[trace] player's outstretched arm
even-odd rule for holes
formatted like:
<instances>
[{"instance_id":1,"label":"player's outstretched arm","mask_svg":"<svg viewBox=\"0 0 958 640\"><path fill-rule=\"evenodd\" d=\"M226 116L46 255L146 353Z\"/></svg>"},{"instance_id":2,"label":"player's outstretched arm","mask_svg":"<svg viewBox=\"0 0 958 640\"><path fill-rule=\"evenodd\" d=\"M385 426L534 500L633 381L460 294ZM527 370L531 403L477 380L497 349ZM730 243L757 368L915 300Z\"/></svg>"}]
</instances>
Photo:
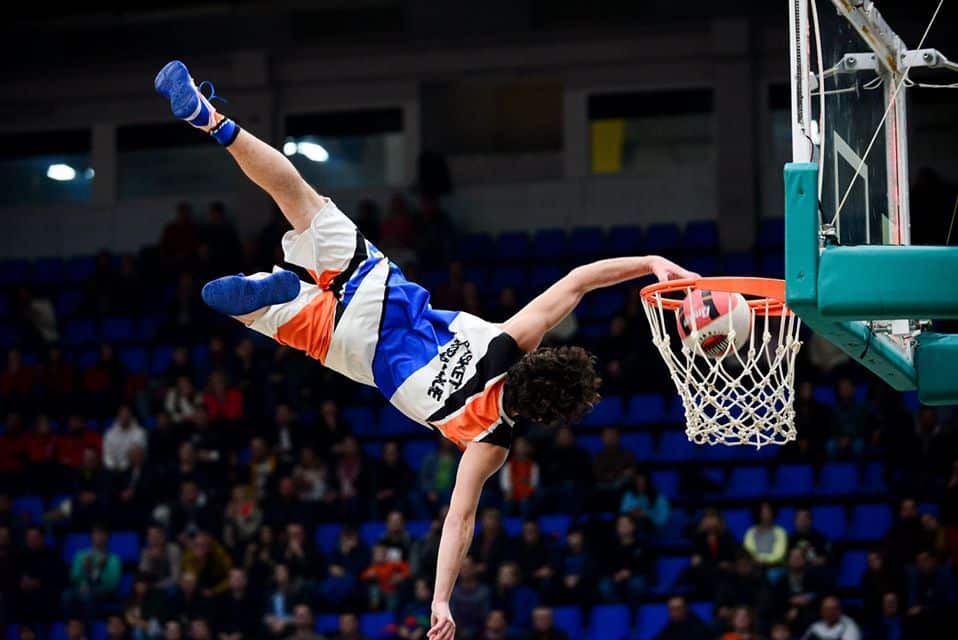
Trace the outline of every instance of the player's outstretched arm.
<instances>
[{"instance_id":1,"label":"player's outstretched arm","mask_svg":"<svg viewBox=\"0 0 958 640\"><path fill-rule=\"evenodd\" d=\"M617 258L602 260L575 268L503 324L503 330L514 338L523 350L529 351L537 347L545 333L555 326L577 306L585 294L596 289L610 286L653 273L661 281L686 278L698 278L698 274L688 271L661 256L642 256Z\"/></svg>"},{"instance_id":2,"label":"player's outstretched arm","mask_svg":"<svg viewBox=\"0 0 958 640\"><path fill-rule=\"evenodd\" d=\"M483 485L504 463L508 453L504 448L486 443L470 443L461 458L449 508L443 526L438 553L436 579L432 606L431 627L427 636L429 640L454 640L456 627L449 608L449 601L463 560L472 541L475 525L476 512Z\"/></svg>"}]
</instances>

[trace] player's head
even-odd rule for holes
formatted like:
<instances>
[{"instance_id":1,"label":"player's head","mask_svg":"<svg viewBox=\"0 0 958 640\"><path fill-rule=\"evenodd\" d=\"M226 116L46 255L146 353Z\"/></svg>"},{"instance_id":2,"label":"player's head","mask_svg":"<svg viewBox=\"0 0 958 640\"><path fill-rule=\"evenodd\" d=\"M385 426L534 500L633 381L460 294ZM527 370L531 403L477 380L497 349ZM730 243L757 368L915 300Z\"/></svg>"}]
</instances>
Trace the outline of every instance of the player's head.
<instances>
[{"instance_id":1,"label":"player's head","mask_svg":"<svg viewBox=\"0 0 958 640\"><path fill-rule=\"evenodd\" d=\"M526 354L509 370L504 391L504 403L508 411L536 422L547 425L562 422L570 424L578 422L600 399L598 391L601 381L595 369L593 356L580 347L569 346L539 348Z\"/></svg>"}]
</instances>

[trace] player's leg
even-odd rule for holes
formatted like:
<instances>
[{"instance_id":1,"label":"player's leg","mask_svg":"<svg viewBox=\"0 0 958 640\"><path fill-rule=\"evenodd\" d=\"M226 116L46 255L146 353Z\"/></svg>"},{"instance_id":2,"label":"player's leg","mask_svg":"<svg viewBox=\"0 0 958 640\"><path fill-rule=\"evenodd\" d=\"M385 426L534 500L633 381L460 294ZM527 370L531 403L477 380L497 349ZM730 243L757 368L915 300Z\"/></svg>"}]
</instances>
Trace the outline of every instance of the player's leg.
<instances>
[{"instance_id":1,"label":"player's leg","mask_svg":"<svg viewBox=\"0 0 958 640\"><path fill-rule=\"evenodd\" d=\"M195 127L208 132L217 142L226 147L247 176L270 195L297 232L306 230L315 214L321 210L326 203L326 199L318 194L302 178L290 161L278 151L246 131L241 130L233 121L218 112L196 86L185 65L178 61L171 61L160 71L155 80L155 87L158 92L168 98L174 115Z\"/></svg>"}]
</instances>

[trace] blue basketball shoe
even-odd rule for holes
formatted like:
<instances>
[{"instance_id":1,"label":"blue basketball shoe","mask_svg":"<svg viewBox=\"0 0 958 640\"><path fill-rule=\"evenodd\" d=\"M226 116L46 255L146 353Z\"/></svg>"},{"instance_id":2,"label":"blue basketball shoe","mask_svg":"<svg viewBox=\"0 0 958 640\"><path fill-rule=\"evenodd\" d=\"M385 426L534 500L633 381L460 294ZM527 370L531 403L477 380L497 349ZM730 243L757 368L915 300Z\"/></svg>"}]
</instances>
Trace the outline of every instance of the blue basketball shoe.
<instances>
[{"instance_id":1,"label":"blue basketball shoe","mask_svg":"<svg viewBox=\"0 0 958 640\"><path fill-rule=\"evenodd\" d=\"M156 91L168 99L174 116L185 121L193 126L209 133L222 145L227 146L235 140L241 130L232 120L217 112L210 102L203 94L192 78L185 64L177 60L173 60L165 65L157 75L154 84Z\"/></svg>"},{"instance_id":2,"label":"blue basketball shoe","mask_svg":"<svg viewBox=\"0 0 958 640\"><path fill-rule=\"evenodd\" d=\"M262 308L291 301L299 295L301 284L299 278L295 273L285 270L277 270L269 275L258 274L251 276L240 275L221 277L206 284L201 291L202 298L209 307L223 314L233 316L242 316Z\"/></svg>"}]
</instances>

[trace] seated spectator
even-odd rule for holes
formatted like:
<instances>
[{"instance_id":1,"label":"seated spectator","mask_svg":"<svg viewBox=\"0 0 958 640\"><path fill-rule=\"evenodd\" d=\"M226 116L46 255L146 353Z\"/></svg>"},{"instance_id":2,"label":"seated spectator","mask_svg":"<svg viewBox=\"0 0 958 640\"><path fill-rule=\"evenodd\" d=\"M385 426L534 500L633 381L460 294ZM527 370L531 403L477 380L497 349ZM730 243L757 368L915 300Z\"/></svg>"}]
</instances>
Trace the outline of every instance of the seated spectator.
<instances>
[{"instance_id":1,"label":"seated spectator","mask_svg":"<svg viewBox=\"0 0 958 640\"><path fill-rule=\"evenodd\" d=\"M102 468L97 450L88 448L84 451L81 468L73 474L71 499L61 504L58 513L53 514L53 519L67 518L73 529L88 529L98 522L104 521L108 515L108 502L111 490L110 475Z\"/></svg>"},{"instance_id":2,"label":"seated spectator","mask_svg":"<svg viewBox=\"0 0 958 640\"><path fill-rule=\"evenodd\" d=\"M190 352L188 348L184 346L178 346L173 350L171 361L163 375L163 380L166 387L175 385L180 378L184 377L192 381L196 380L197 373L195 365L192 361Z\"/></svg>"},{"instance_id":3,"label":"seated spectator","mask_svg":"<svg viewBox=\"0 0 958 640\"><path fill-rule=\"evenodd\" d=\"M266 584L272 579L279 551L275 533L273 528L266 523L259 528L257 539L248 543L243 551L243 564L252 583L260 587Z\"/></svg>"},{"instance_id":4,"label":"seated spectator","mask_svg":"<svg viewBox=\"0 0 958 640\"><path fill-rule=\"evenodd\" d=\"M193 220L193 213L192 206L186 202L182 202L177 205L175 218L164 227L159 243L160 254L171 267L178 268L187 266L194 257L198 243L199 231Z\"/></svg>"},{"instance_id":5,"label":"seated spectator","mask_svg":"<svg viewBox=\"0 0 958 640\"><path fill-rule=\"evenodd\" d=\"M307 537L304 525L298 522L291 522L286 527L286 541L277 559L287 566L292 577L303 581L307 584L316 579L323 573L324 566L324 559L320 553L313 544L311 538Z\"/></svg>"},{"instance_id":6,"label":"seated spectator","mask_svg":"<svg viewBox=\"0 0 958 640\"><path fill-rule=\"evenodd\" d=\"M804 640L861 640L861 634L858 626L854 620L842 613L841 603L837 597L829 596L822 601L821 608L821 619L810 626L803 637Z\"/></svg>"},{"instance_id":7,"label":"seated spectator","mask_svg":"<svg viewBox=\"0 0 958 640\"><path fill-rule=\"evenodd\" d=\"M211 606L210 599L203 594L198 586L197 576L193 571L184 570L181 574L175 589L169 595L165 610L165 616L167 620L173 619L179 622L181 626L189 625L192 620L211 614Z\"/></svg>"},{"instance_id":8,"label":"seated spectator","mask_svg":"<svg viewBox=\"0 0 958 640\"><path fill-rule=\"evenodd\" d=\"M410 500L414 485L414 474L407 464L402 460L400 445L394 439L384 443L382 459L376 467L374 474L375 508L376 517L381 517L393 510L412 510L415 500Z\"/></svg>"},{"instance_id":9,"label":"seated spectator","mask_svg":"<svg viewBox=\"0 0 958 640\"><path fill-rule=\"evenodd\" d=\"M213 610L216 616L215 624L220 640L239 640L255 636L260 628L260 620L258 610L259 602L256 595L251 590L246 573L243 569L234 567L229 572L229 584L228 589L213 600Z\"/></svg>"},{"instance_id":10,"label":"seated spectator","mask_svg":"<svg viewBox=\"0 0 958 640\"><path fill-rule=\"evenodd\" d=\"M747 607L737 607L733 613L731 621L731 629L722 635L720 640L759 640L756 628L756 623L754 614L751 608Z\"/></svg>"},{"instance_id":11,"label":"seated spectator","mask_svg":"<svg viewBox=\"0 0 958 640\"><path fill-rule=\"evenodd\" d=\"M865 412L861 404L857 401L855 385L850 379L842 377L836 382L836 404L834 410L833 433L827 445L829 457L841 459L857 458L862 453L865 425Z\"/></svg>"},{"instance_id":12,"label":"seated spectator","mask_svg":"<svg viewBox=\"0 0 958 640\"><path fill-rule=\"evenodd\" d=\"M25 546L17 556L15 565L17 584L10 611L12 619L27 623L47 623L56 617L59 609L57 602L64 586L65 570L61 555L46 544L45 536L38 526L29 526L25 533Z\"/></svg>"},{"instance_id":13,"label":"seated spectator","mask_svg":"<svg viewBox=\"0 0 958 640\"><path fill-rule=\"evenodd\" d=\"M209 620L205 618L198 618L191 621L189 627L189 636L190 640L212 640L212 634Z\"/></svg>"},{"instance_id":14,"label":"seated spectator","mask_svg":"<svg viewBox=\"0 0 958 640\"><path fill-rule=\"evenodd\" d=\"M169 493L166 497L173 499L178 498L183 484L187 482L193 483L199 487L209 487L211 478L207 471L208 465L201 463L199 454L191 441L183 441L177 448L177 458L168 471L166 481L167 489Z\"/></svg>"},{"instance_id":15,"label":"seated spectator","mask_svg":"<svg viewBox=\"0 0 958 640\"><path fill-rule=\"evenodd\" d=\"M369 640L369 638L360 632L358 616L354 613L344 613L339 616L338 634L334 636L334 640Z\"/></svg>"},{"instance_id":16,"label":"seated spectator","mask_svg":"<svg viewBox=\"0 0 958 640\"><path fill-rule=\"evenodd\" d=\"M655 640L709 640L713 637L708 628L695 613L690 611L684 598L680 596L676 596L669 599L667 604L668 610L668 621L663 629L655 636Z\"/></svg>"},{"instance_id":17,"label":"seated spectator","mask_svg":"<svg viewBox=\"0 0 958 640\"><path fill-rule=\"evenodd\" d=\"M337 490L343 515L349 517L354 517L367 512L368 508L364 503L363 497L367 495L369 484L369 472L362 451L356 438L352 436L346 436L339 447L339 452L334 469L334 474L337 485Z\"/></svg>"},{"instance_id":18,"label":"seated spectator","mask_svg":"<svg viewBox=\"0 0 958 640\"><path fill-rule=\"evenodd\" d=\"M922 544L923 532L918 510L917 502L912 498L904 498L899 505L898 518L893 522L885 537L885 559L890 570L895 573L899 573L904 570L905 565L912 562L918 553Z\"/></svg>"},{"instance_id":19,"label":"seated spectator","mask_svg":"<svg viewBox=\"0 0 958 640\"><path fill-rule=\"evenodd\" d=\"M621 394L631 389L634 385L633 380L636 374L635 349L635 336L629 334L629 327L624 317L620 315L615 315L610 320L607 332L595 343L595 352L601 371L605 392L611 394Z\"/></svg>"},{"instance_id":20,"label":"seated spectator","mask_svg":"<svg viewBox=\"0 0 958 640\"><path fill-rule=\"evenodd\" d=\"M338 453L338 449L344 438L351 433L351 425L340 413L338 404L333 400L328 399L323 401L320 407L319 423L317 433L311 435L315 442L318 451L325 456L331 456Z\"/></svg>"},{"instance_id":21,"label":"seated spectator","mask_svg":"<svg viewBox=\"0 0 958 640\"><path fill-rule=\"evenodd\" d=\"M670 510L670 505L668 499L656 489L648 474L642 470L634 474L634 485L625 491L620 504L620 513L628 514L637 522L640 533L647 536L657 535L668 521Z\"/></svg>"},{"instance_id":22,"label":"seated spectator","mask_svg":"<svg viewBox=\"0 0 958 640\"><path fill-rule=\"evenodd\" d=\"M268 486L277 467L277 461L270 451L265 439L261 437L254 437L250 443L250 451L249 474L250 484L259 500L267 497Z\"/></svg>"},{"instance_id":23,"label":"seated spectator","mask_svg":"<svg viewBox=\"0 0 958 640\"><path fill-rule=\"evenodd\" d=\"M405 518L400 511L392 511L387 515L386 522L386 531L378 543L384 546L389 550L398 553L400 558L407 561L412 543L412 539L406 528Z\"/></svg>"},{"instance_id":24,"label":"seated spectator","mask_svg":"<svg viewBox=\"0 0 958 640\"><path fill-rule=\"evenodd\" d=\"M932 553L941 559L947 558L948 552L948 547L947 534L938 517L932 513L923 513L920 517L922 531L921 540L921 547Z\"/></svg>"},{"instance_id":25,"label":"seated spectator","mask_svg":"<svg viewBox=\"0 0 958 640\"><path fill-rule=\"evenodd\" d=\"M813 383L809 381L804 381L798 385L795 404L796 422L796 428L798 435L798 441L795 445L802 451L805 460L796 460L797 462L822 461L825 455L827 441L834 431L832 411L830 407L819 402L815 397L815 388Z\"/></svg>"},{"instance_id":26,"label":"seated spectator","mask_svg":"<svg viewBox=\"0 0 958 640\"><path fill-rule=\"evenodd\" d=\"M592 554L586 549L584 532L578 528L570 528L566 534L566 543L558 557L557 564L557 579L559 587L558 600L564 604L588 604L594 593L595 565Z\"/></svg>"},{"instance_id":27,"label":"seated spectator","mask_svg":"<svg viewBox=\"0 0 958 640\"><path fill-rule=\"evenodd\" d=\"M99 359L93 366L84 371L82 379L84 405L89 415L99 418L107 417L111 409L123 401L128 375L125 367L116 357L112 346L108 344L102 344L99 350Z\"/></svg>"},{"instance_id":28,"label":"seated spectator","mask_svg":"<svg viewBox=\"0 0 958 640\"><path fill-rule=\"evenodd\" d=\"M171 508L170 521L170 531L186 546L185 538L201 531L218 530L219 526L216 516L207 504L206 498L200 491L196 482L187 480L181 483L179 501Z\"/></svg>"},{"instance_id":29,"label":"seated spectator","mask_svg":"<svg viewBox=\"0 0 958 640\"><path fill-rule=\"evenodd\" d=\"M510 640L507 616L505 612L499 609L492 609L486 616L482 630L478 637L479 640Z\"/></svg>"},{"instance_id":30,"label":"seated spectator","mask_svg":"<svg viewBox=\"0 0 958 640\"><path fill-rule=\"evenodd\" d=\"M300 523L311 528L313 524L313 511L308 504L301 501L298 496L295 483L290 475L279 478L276 492L267 502L267 521L279 529L284 529L292 523Z\"/></svg>"},{"instance_id":31,"label":"seated spectator","mask_svg":"<svg viewBox=\"0 0 958 640\"><path fill-rule=\"evenodd\" d=\"M479 580L476 563L470 554L463 560L460 570L458 581L450 597L450 608L456 622L457 630L465 638L476 638L483 626L490 609L491 595L489 588Z\"/></svg>"},{"instance_id":32,"label":"seated spectator","mask_svg":"<svg viewBox=\"0 0 958 640\"><path fill-rule=\"evenodd\" d=\"M314 617L311 609L308 604L299 604L294 607L291 633L287 636L287 640L326 640L324 636L316 633L314 629L315 625Z\"/></svg>"},{"instance_id":33,"label":"seated spectator","mask_svg":"<svg viewBox=\"0 0 958 640\"><path fill-rule=\"evenodd\" d=\"M31 474L34 491L47 496L51 495L56 487L59 476L56 462L57 458L58 437L53 431L48 416L41 414L36 417L33 430L25 438L25 456Z\"/></svg>"},{"instance_id":34,"label":"seated spectator","mask_svg":"<svg viewBox=\"0 0 958 640\"><path fill-rule=\"evenodd\" d=\"M5 409L13 411L23 411L31 409L33 404L33 396L36 390L38 381L34 367L28 366L23 363L21 351L16 348L11 348L7 354L7 366L0 375L0 401Z\"/></svg>"},{"instance_id":35,"label":"seated spectator","mask_svg":"<svg viewBox=\"0 0 958 640\"><path fill-rule=\"evenodd\" d=\"M326 464L322 459L318 457L312 448L304 447L299 452L299 462L293 469L293 479L297 489L298 497L302 502L314 505L320 504L328 506L335 500L336 496L332 488Z\"/></svg>"},{"instance_id":36,"label":"seated spectator","mask_svg":"<svg viewBox=\"0 0 958 640\"><path fill-rule=\"evenodd\" d=\"M63 609L69 614L89 619L103 614L105 606L116 598L122 572L122 565L118 556L108 550L109 532L101 526L95 526L91 533L92 548L79 551L74 557L70 572L70 588L63 593Z\"/></svg>"},{"instance_id":37,"label":"seated spectator","mask_svg":"<svg viewBox=\"0 0 958 640\"><path fill-rule=\"evenodd\" d=\"M180 425L175 425L168 414L161 411L155 415L155 426L149 431L148 442L148 448L159 472L164 473L175 464L181 442L187 435L184 428Z\"/></svg>"},{"instance_id":38,"label":"seated spectator","mask_svg":"<svg viewBox=\"0 0 958 640\"><path fill-rule=\"evenodd\" d=\"M691 586L696 594L708 598L714 598L721 573L731 571L739 545L728 531L721 513L713 507L707 507L700 520L692 539L693 549L689 567L682 578L682 582Z\"/></svg>"},{"instance_id":39,"label":"seated spectator","mask_svg":"<svg viewBox=\"0 0 958 640\"><path fill-rule=\"evenodd\" d=\"M871 640L902 640L909 637L914 632L902 617L900 610L898 593L889 592L882 595L882 606L881 615L867 627L867 633L865 637Z\"/></svg>"},{"instance_id":40,"label":"seated spectator","mask_svg":"<svg viewBox=\"0 0 958 640\"><path fill-rule=\"evenodd\" d=\"M563 426L557 429L552 448L541 464L543 494L545 505L550 511L558 511L566 513L577 514L582 510L584 500L590 490L592 482L592 470L587 451L576 445L572 427Z\"/></svg>"},{"instance_id":41,"label":"seated spectator","mask_svg":"<svg viewBox=\"0 0 958 640\"><path fill-rule=\"evenodd\" d=\"M387 610L395 613L398 606L398 591L400 583L410 576L408 562L403 560L398 550L394 548L388 548L382 543L373 546L371 563L360 575L360 580L368 585L368 598L369 606L374 610Z\"/></svg>"},{"instance_id":42,"label":"seated spectator","mask_svg":"<svg viewBox=\"0 0 958 640\"><path fill-rule=\"evenodd\" d=\"M188 572L196 576L198 589L207 598L212 598L226 591L229 587L229 572L232 567L232 560L221 544L204 531L199 531L192 536L188 546L183 554L182 563L184 574Z\"/></svg>"},{"instance_id":43,"label":"seated spectator","mask_svg":"<svg viewBox=\"0 0 958 640\"><path fill-rule=\"evenodd\" d=\"M412 575L426 578L431 585L434 581L439 544L444 521L447 510L443 508L431 521L429 531L424 535L414 540L410 552L410 568Z\"/></svg>"},{"instance_id":44,"label":"seated spectator","mask_svg":"<svg viewBox=\"0 0 958 640\"><path fill-rule=\"evenodd\" d=\"M783 622L775 622L771 627L769 634L769 640L796 640L789 626Z\"/></svg>"},{"instance_id":45,"label":"seated spectator","mask_svg":"<svg viewBox=\"0 0 958 640\"><path fill-rule=\"evenodd\" d=\"M243 408L243 398L241 393L238 389L228 386L226 374L221 370L216 370L210 376L208 386L203 396L203 403L210 423L217 423L222 422L234 425L243 419L244 415Z\"/></svg>"},{"instance_id":46,"label":"seated spectator","mask_svg":"<svg viewBox=\"0 0 958 640\"><path fill-rule=\"evenodd\" d=\"M907 567L907 614L910 628L917 637L932 639L943 639L954 634L954 622L956 618L954 608L958 600L955 581L949 568L941 566L939 558L929 551L922 551L917 554L914 566Z\"/></svg>"},{"instance_id":47,"label":"seated spectator","mask_svg":"<svg viewBox=\"0 0 958 640\"><path fill-rule=\"evenodd\" d=\"M103 444L103 461L105 468L111 471L125 471L130 467L129 452L136 445L145 451L148 445L146 432L140 425L128 405L122 405L119 409L113 424L106 432Z\"/></svg>"},{"instance_id":48,"label":"seated spectator","mask_svg":"<svg viewBox=\"0 0 958 640\"><path fill-rule=\"evenodd\" d=\"M342 607L356 599L358 587L358 579L360 575L370 564L370 552L361 541L355 527L346 524L341 530L336 548L330 553L327 577L320 583L319 591L324 601L329 603L334 607Z\"/></svg>"},{"instance_id":49,"label":"seated spectator","mask_svg":"<svg viewBox=\"0 0 958 640\"><path fill-rule=\"evenodd\" d=\"M165 595L163 591L154 587L146 576L136 575L133 581L131 593L124 604L123 609L123 618L132 635L138 638L147 638L157 636L160 628L160 622L164 614L165 602Z\"/></svg>"},{"instance_id":50,"label":"seated spectator","mask_svg":"<svg viewBox=\"0 0 958 640\"><path fill-rule=\"evenodd\" d=\"M495 609L500 609L505 612L511 628L525 632L530 629L532 611L540 604L540 597L536 592L522 583L522 576L518 566L515 562L508 561L500 565L496 578L495 586L492 592L491 606Z\"/></svg>"},{"instance_id":51,"label":"seated spectator","mask_svg":"<svg viewBox=\"0 0 958 640\"><path fill-rule=\"evenodd\" d=\"M532 640L569 640L568 635L563 631L556 628L554 622L553 610L549 607L541 606L533 610L532 615L532 631L529 637Z\"/></svg>"},{"instance_id":52,"label":"seated spectator","mask_svg":"<svg viewBox=\"0 0 958 640\"><path fill-rule=\"evenodd\" d=\"M764 569L780 567L784 562L788 539L785 530L774 522L776 515L774 507L766 501L760 504L755 514L756 523L747 529L743 542L743 546Z\"/></svg>"},{"instance_id":53,"label":"seated spectator","mask_svg":"<svg viewBox=\"0 0 958 640\"><path fill-rule=\"evenodd\" d=\"M156 502L158 482L151 466L147 464L145 449L135 445L128 451L128 468L123 471L114 472L113 506L116 508L111 519L116 528L127 529L138 529L149 520L151 511Z\"/></svg>"},{"instance_id":54,"label":"seated spectator","mask_svg":"<svg viewBox=\"0 0 958 640\"><path fill-rule=\"evenodd\" d=\"M524 577L527 585L533 587L540 593L546 595L551 595L555 588L556 567L554 551L549 541L543 538L537 521L533 519L524 521L520 537L516 544L515 557L521 573Z\"/></svg>"},{"instance_id":55,"label":"seated spectator","mask_svg":"<svg viewBox=\"0 0 958 640\"><path fill-rule=\"evenodd\" d=\"M464 312L469 313L478 317L486 317L487 315L477 286L474 282L468 281L463 284L463 300L461 308Z\"/></svg>"},{"instance_id":56,"label":"seated spectator","mask_svg":"<svg viewBox=\"0 0 958 640\"><path fill-rule=\"evenodd\" d=\"M811 623L814 617L815 604L825 585L813 566L809 566L802 548L794 548L789 551L785 573L774 585L771 594L771 603L777 617L783 618L794 628L805 628Z\"/></svg>"},{"instance_id":57,"label":"seated spectator","mask_svg":"<svg viewBox=\"0 0 958 640\"><path fill-rule=\"evenodd\" d=\"M191 379L186 376L179 376L176 381L175 385L168 388L164 401L164 409L174 424L192 423L197 410L203 404L203 397L196 390Z\"/></svg>"},{"instance_id":58,"label":"seated spectator","mask_svg":"<svg viewBox=\"0 0 958 640\"><path fill-rule=\"evenodd\" d=\"M123 617L115 614L107 616L106 623L106 640L127 640L131 637Z\"/></svg>"},{"instance_id":59,"label":"seated spectator","mask_svg":"<svg viewBox=\"0 0 958 640\"><path fill-rule=\"evenodd\" d=\"M230 500L225 508L223 534L224 542L230 549L245 549L248 544L254 541L264 520L264 514L258 502L252 494L248 486L239 484L232 489Z\"/></svg>"},{"instance_id":60,"label":"seated spectator","mask_svg":"<svg viewBox=\"0 0 958 640\"><path fill-rule=\"evenodd\" d=\"M18 325L23 333L24 342L28 345L38 349L56 342L60 339L55 308L49 298L40 296L21 286L17 291L13 311Z\"/></svg>"},{"instance_id":61,"label":"seated spectator","mask_svg":"<svg viewBox=\"0 0 958 640\"><path fill-rule=\"evenodd\" d=\"M427 454L423 459L419 474L419 487L425 497L428 507L434 512L440 505L448 503L455 480L458 467L458 457L454 445L445 438L439 438L437 451Z\"/></svg>"},{"instance_id":62,"label":"seated spectator","mask_svg":"<svg viewBox=\"0 0 958 640\"><path fill-rule=\"evenodd\" d=\"M599 591L606 602L619 602L624 601L632 605L637 605L645 591L651 567L651 558L646 547L638 540L636 523L629 515L619 515L616 520L614 540L605 549L605 556L603 576L599 583Z\"/></svg>"},{"instance_id":63,"label":"seated spectator","mask_svg":"<svg viewBox=\"0 0 958 640\"><path fill-rule=\"evenodd\" d=\"M6 417L4 433L0 433L0 487L18 490L24 482L23 471L26 460L27 438L25 433L21 416L16 413L11 413Z\"/></svg>"},{"instance_id":64,"label":"seated spectator","mask_svg":"<svg viewBox=\"0 0 958 640\"><path fill-rule=\"evenodd\" d=\"M65 633L67 640L87 640L88 637L85 623L81 620L75 617L67 620L65 627Z\"/></svg>"},{"instance_id":65,"label":"seated spectator","mask_svg":"<svg viewBox=\"0 0 958 640\"><path fill-rule=\"evenodd\" d=\"M488 508L483 510L480 517L480 532L474 539L470 550L470 554L476 563L476 572L482 576L491 576L497 574L499 565L510 557L510 541L502 526L500 513L497 509Z\"/></svg>"},{"instance_id":66,"label":"seated spectator","mask_svg":"<svg viewBox=\"0 0 958 640\"><path fill-rule=\"evenodd\" d=\"M57 457L60 465L68 469L79 469L83 463L84 451L89 448L99 452L102 448L102 438L100 434L89 427L88 423L82 416L74 414L68 417L66 423L66 432L59 436L57 446ZM0 444L0 449L4 448Z\"/></svg>"},{"instance_id":67,"label":"seated spectator","mask_svg":"<svg viewBox=\"0 0 958 640\"><path fill-rule=\"evenodd\" d=\"M738 552L731 572L724 572L720 574L716 598L717 616L720 620L729 621L731 617L733 609L740 606L760 606L764 604L768 596L769 589L763 573L757 565L751 554L743 550Z\"/></svg>"},{"instance_id":68,"label":"seated spectator","mask_svg":"<svg viewBox=\"0 0 958 640\"><path fill-rule=\"evenodd\" d=\"M163 640L182 640L184 637L182 624L177 620L167 620L163 626Z\"/></svg>"},{"instance_id":69,"label":"seated spectator","mask_svg":"<svg viewBox=\"0 0 958 640\"><path fill-rule=\"evenodd\" d=\"M432 300L435 307L443 309L462 309L463 297L463 286L465 282L465 278L463 272L463 263L458 260L453 260L448 263L448 270L446 280L436 288Z\"/></svg>"},{"instance_id":70,"label":"seated spectator","mask_svg":"<svg viewBox=\"0 0 958 640\"><path fill-rule=\"evenodd\" d=\"M821 567L827 564L830 556L831 548L831 543L821 532L814 528L811 511L807 508L798 508L795 514L794 529L789 538L789 550L797 548L802 550L808 563L816 567Z\"/></svg>"},{"instance_id":71,"label":"seated spectator","mask_svg":"<svg viewBox=\"0 0 958 640\"><path fill-rule=\"evenodd\" d=\"M864 618L869 624L876 621L882 615L884 595L889 592L896 592L900 590L899 581L896 576L889 570L881 553L876 551L870 551L867 557L867 568L863 574L860 588L863 600L863 612Z\"/></svg>"},{"instance_id":72,"label":"seated spectator","mask_svg":"<svg viewBox=\"0 0 958 640\"><path fill-rule=\"evenodd\" d=\"M515 438L508 460L499 473L500 486L505 502L505 507L508 512L515 513L527 517L534 511L536 495L539 485L539 466L533 458L532 447L527 439L522 436Z\"/></svg>"},{"instance_id":73,"label":"seated spectator","mask_svg":"<svg viewBox=\"0 0 958 640\"><path fill-rule=\"evenodd\" d=\"M505 322L517 313L520 309L517 292L515 288L510 286L506 286L500 290L497 305L487 313L487 317L488 321L498 323Z\"/></svg>"},{"instance_id":74,"label":"seated spectator","mask_svg":"<svg viewBox=\"0 0 958 640\"><path fill-rule=\"evenodd\" d=\"M172 589L179 583L182 569L181 564L182 560L179 546L172 542L168 541L165 531L161 526L154 524L147 528L145 544L141 550L138 570L155 588L167 591Z\"/></svg>"},{"instance_id":75,"label":"seated spectator","mask_svg":"<svg viewBox=\"0 0 958 640\"><path fill-rule=\"evenodd\" d=\"M278 404L275 410L273 427L269 439L273 452L281 463L285 465L290 465L295 461L294 453L302 447L304 439L298 417L288 404Z\"/></svg>"},{"instance_id":76,"label":"seated spectator","mask_svg":"<svg viewBox=\"0 0 958 640\"><path fill-rule=\"evenodd\" d=\"M266 599L266 608L265 621L270 637L284 637L293 623L293 611L297 605L305 603L307 598L303 591L301 583L293 578L284 564L277 564L274 569L272 584Z\"/></svg>"},{"instance_id":77,"label":"seated spectator","mask_svg":"<svg viewBox=\"0 0 958 640\"><path fill-rule=\"evenodd\" d=\"M421 577L414 581L412 598L399 609L397 635L402 640L425 640L427 632L431 627L431 612L432 590L429 580Z\"/></svg>"},{"instance_id":78,"label":"seated spectator","mask_svg":"<svg viewBox=\"0 0 958 640\"><path fill-rule=\"evenodd\" d=\"M593 460L594 475L597 489L599 493L597 508L603 509L607 507L614 509L618 504L612 505L618 496L626 476L626 470L635 467L635 459L633 454L620 446L619 431L611 426L602 430L602 448L595 456Z\"/></svg>"}]
</instances>

